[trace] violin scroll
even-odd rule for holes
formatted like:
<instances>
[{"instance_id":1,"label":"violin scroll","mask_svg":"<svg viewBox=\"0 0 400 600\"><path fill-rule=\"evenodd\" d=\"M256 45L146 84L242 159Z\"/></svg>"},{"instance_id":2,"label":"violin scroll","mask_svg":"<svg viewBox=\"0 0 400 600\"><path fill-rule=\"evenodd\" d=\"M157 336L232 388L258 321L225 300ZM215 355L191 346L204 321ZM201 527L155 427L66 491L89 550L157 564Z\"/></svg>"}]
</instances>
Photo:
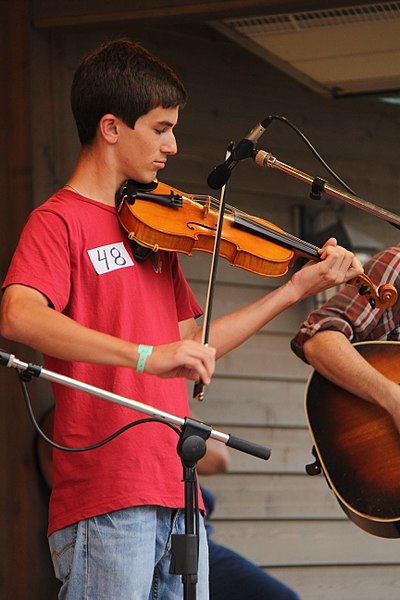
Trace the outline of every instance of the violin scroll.
<instances>
[{"instance_id":1,"label":"violin scroll","mask_svg":"<svg viewBox=\"0 0 400 600\"><path fill-rule=\"evenodd\" d=\"M398 298L398 293L395 287L390 284L383 284L376 290L374 285L370 278L365 274L361 274L348 282L351 285L353 285L358 288L359 294L367 297L372 308L386 309L392 307L396 302Z\"/></svg>"}]
</instances>

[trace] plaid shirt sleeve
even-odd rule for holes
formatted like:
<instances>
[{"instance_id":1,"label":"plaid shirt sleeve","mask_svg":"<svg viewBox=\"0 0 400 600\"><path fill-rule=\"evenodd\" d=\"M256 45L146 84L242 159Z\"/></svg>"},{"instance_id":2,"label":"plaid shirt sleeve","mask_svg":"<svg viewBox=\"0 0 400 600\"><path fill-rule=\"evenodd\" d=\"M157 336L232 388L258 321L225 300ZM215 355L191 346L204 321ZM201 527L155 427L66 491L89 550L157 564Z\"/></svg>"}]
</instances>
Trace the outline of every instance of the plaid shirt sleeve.
<instances>
[{"instance_id":1,"label":"plaid shirt sleeve","mask_svg":"<svg viewBox=\"0 0 400 600\"><path fill-rule=\"evenodd\" d=\"M351 285L346 285L323 305L311 313L301 325L299 330L291 342L291 347L294 353L305 362L307 362L303 352L303 344L321 330L332 330L342 332L351 342L381 340L400 340L400 300L396 301L393 307L386 309L372 308L366 297L359 294L358 289ZM399 292L400 280L400 244L381 252L368 261L364 266L364 270L377 289L384 284L392 284Z\"/></svg>"}]
</instances>

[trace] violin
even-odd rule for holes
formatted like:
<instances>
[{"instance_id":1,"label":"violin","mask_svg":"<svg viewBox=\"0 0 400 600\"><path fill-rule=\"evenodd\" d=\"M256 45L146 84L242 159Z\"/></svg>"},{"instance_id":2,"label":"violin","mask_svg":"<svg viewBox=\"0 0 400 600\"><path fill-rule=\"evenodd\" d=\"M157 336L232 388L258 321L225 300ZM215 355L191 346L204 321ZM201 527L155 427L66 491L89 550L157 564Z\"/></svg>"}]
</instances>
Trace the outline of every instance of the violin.
<instances>
[{"instance_id":1,"label":"violin","mask_svg":"<svg viewBox=\"0 0 400 600\"><path fill-rule=\"evenodd\" d=\"M153 252L160 250L174 251L190 255L196 250L208 253L213 253L218 217L218 201L211 196L188 194L169 185L158 181L147 184L140 184L129 179L121 189L117 201L118 218L122 227L130 239ZM229 261L232 265L263 276L278 277L285 275L289 269L299 257L316 260L321 260L317 247L286 232L274 224L261 218L249 215L231 206L226 206L223 216L222 232L218 254ZM347 283L357 286L360 294L365 295L373 308L388 308L397 301L397 292L393 285L384 284L376 291L373 283L367 275L361 274Z\"/></svg>"}]
</instances>

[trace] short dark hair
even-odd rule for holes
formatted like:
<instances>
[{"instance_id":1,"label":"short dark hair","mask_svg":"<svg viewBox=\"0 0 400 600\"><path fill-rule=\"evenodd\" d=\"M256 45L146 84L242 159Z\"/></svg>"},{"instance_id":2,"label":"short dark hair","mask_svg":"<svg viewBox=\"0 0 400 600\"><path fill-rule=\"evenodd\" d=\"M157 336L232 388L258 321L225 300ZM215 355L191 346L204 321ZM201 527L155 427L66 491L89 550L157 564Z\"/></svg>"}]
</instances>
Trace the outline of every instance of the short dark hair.
<instances>
[{"instance_id":1,"label":"short dark hair","mask_svg":"<svg viewBox=\"0 0 400 600\"><path fill-rule=\"evenodd\" d=\"M140 44L126 39L120 39L105 43L85 57L75 72L71 90L71 105L78 131L79 138L82 145L88 145L94 140L100 119L107 113L112 113L133 129L138 118L159 106L167 108L185 105L187 96L184 86L172 69L153 55Z\"/></svg>"}]
</instances>

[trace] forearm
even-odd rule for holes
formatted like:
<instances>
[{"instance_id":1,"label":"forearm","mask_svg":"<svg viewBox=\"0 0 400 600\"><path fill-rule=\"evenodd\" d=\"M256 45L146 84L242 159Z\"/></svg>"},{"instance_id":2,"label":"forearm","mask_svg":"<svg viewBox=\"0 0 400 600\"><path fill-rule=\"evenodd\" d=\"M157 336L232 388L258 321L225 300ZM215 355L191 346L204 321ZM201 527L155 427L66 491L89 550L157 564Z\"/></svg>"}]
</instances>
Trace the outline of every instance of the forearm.
<instances>
[{"instance_id":1,"label":"forearm","mask_svg":"<svg viewBox=\"0 0 400 600\"><path fill-rule=\"evenodd\" d=\"M276 289L252 303L233 312L218 318L212 321L210 328L209 344L216 349L216 356L219 358L239 346L257 332L275 317L286 309L298 302L300 298L290 281L288 283Z\"/></svg>"},{"instance_id":2,"label":"forearm","mask_svg":"<svg viewBox=\"0 0 400 600\"><path fill-rule=\"evenodd\" d=\"M128 341L84 326L49 307L47 300L40 292L24 286L14 285L6 289L1 307L0 322L0 331L4 337L26 344L45 354L67 361L86 362L133 368L137 367L139 357L138 346L143 340ZM145 360L145 373L162 377L182 377L196 381L200 379L208 384L215 367L215 351L210 347L206 347L189 339L155 346Z\"/></svg>"},{"instance_id":3,"label":"forearm","mask_svg":"<svg viewBox=\"0 0 400 600\"><path fill-rule=\"evenodd\" d=\"M28 299L22 299L8 303L7 295L4 296L2 310L1 332L4 337L27 345L41 352L63 360L72 361L80 361L117 366L135 367L137 360L137 344L131 343L101 332L84 327L68 317L50 308L44 303L32 302Z\"/></svg>"},{"instance_id":4,"label":"forearm","mask_svg":"<svg viewBox=\"0 0 400 600\"><path fill-rule=\"evenodd\" d=\"M335 331L326 330L318 333L304 343L304 353L306 358L316 371L342 388L365 400L375 403L392 412L395 407L400 405L399 387L370 365L342 333Z\"/></svg>"}]
</instances>

